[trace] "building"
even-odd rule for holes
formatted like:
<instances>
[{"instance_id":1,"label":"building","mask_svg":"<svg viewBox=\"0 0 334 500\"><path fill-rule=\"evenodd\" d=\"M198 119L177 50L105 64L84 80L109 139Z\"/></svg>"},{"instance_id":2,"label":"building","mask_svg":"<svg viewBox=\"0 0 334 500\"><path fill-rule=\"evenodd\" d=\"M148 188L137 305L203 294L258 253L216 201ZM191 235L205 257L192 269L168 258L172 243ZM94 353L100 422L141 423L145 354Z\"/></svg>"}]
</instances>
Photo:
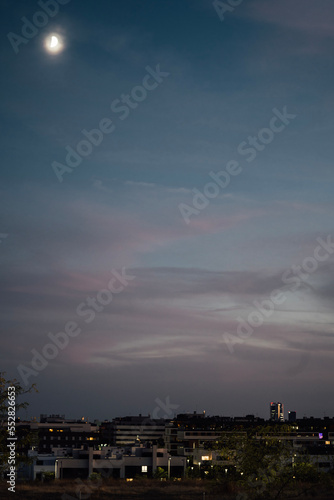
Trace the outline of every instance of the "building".
<instances>
[{"instance_id":1,"label":"building","mask_svg":"<svg viewBox=\"0 0 334 500\"><path fill-rule=\"evenodd\" d=\"M166 424L165 435L165 445L167 449L172 455L185 456L194 455L194 450L199 449L206 448L211 444L217 441L221 438L223 432L234 431L242 431L247 428L260 425L265 421L253 415L247 415L244 417L235 417L213 416L209 417L204 414L198 414L195 412L192 414L179 414L173 420Z\"/></svg>"},{"instance_id":2,"label":"building","mask_svg":"<svg viewBox=\"0 0 334 500\"><path fill-rule=\"evenodd\" d=\"M29 462L24 464L19 464L18 469L18 478L26 480L43 480L43 476L47 473L55 473L55 465L57 456L55 452L48 454L40 454L35 450L28 450L27 456L29 457Z\"/></svg>"},{"instance_id":3,"label":"building","mask_svg":"<svg viewBox=\"0 0 334 500\"><path fill-rule=\"evenodd\" d=\"M136 443L147 443L163 445L163 441L166 422L164 419L152 419L150 415L146 416L139 414L139 416L131 416L115 418L111 421L103 421L100 425L100 435L101 443L116 446L132 445Z\"/></svg>"},{"instance_id":4,"label":"building","mask_svg":"<svg viewBox=\"0 0 334 500\"><path fill-rule=\"evenodd\" d=\"M84 418L79 420L71 419L66 419L64 415L50 415L52 416L41 415L40 422L34 421L18 421L16 424L16 431L19 439L18 440L20 444L26 441L22 438L30 433L34 438L35 449L41 454L50 454L53 448L79 448L86 443L91 445L99 443L99 430L97 425L87 422ZM27 454L28 449L21 448L20 451Z\"/></svg>"},{"instance_id":5,"label":"building","mask_svg":"<svg viewBox=\"0 0 334 500\"><path fill-rule=\"evenodd\" d=\"M91 424L83 420L66 420L64 416L41 416L41 422L22 422L17 419L18 450L21 454L30 457L30 464L25 459L18 463L18 479L42 479L52 472L57 479L76 478L86 479L95 471L105 477L130 479L137 477L151 477L164 471L164 477L183 478L187 466L195 470L207 470L212 466L219 465L228 468L230 464L221 456L220 447L214 452L215 445L220 441L222 445L231 437L246 437L248 428L253 428L255 432L254 439L276 439L285 443L291 452L291 465L303 460L306 454L320 471L334 471L334 418L304 418L293 421L290 426L271 426L266 436L261 428L267 428L268 423L252 415L236 417L207 416L195 413L191 414L180 414L170 421L151 420L149 416L127 417L104 422L99 427L97 423ZM283 416L282 403L271 403L272 421L278 423ZM115 446L107 443L106 436L112 440L129 441L132 443ZM165 428L165 445L156 444ZM296 418L293 412L289 412L289 420ZM19 450L19 443L26 442ZM36 437L31 439L31 432Z\"/></svg>"},{"instance_id":6,"label":"building","mask_svg":"<svg viewBox=\"0 0 334 500\"><path fill-rule=\"evenodd\" d=\"M275 422L284 422L284 407L283 403L277 402L271 402L270 405L270 421Z\"/></svg>"},{"instance_id":7,"label":"building","mask_svg":"<svg viewBox=\"0 0 334 500\"><path fill-rule=\"evenodd\" d=\"M288 421L289 423L294 422L296 422L296 412L294 411L288 411Z\"/></svg>"},{"instance_id":8,"label":"building","mask_svg":"<svg viewBox=\"0 0 334 500\"><path fill-rule=\"evenodd\" d=\"M112 477L112 478L131 479L142 476L145 477L152 477L158 468L163 469L167 477L183 478L185 476L186 464L186 457L173 457L168 453L166 449L159 448L155 445L151 446L145 446L141 444L137 446L119 447L108 447L101 446L97 449L89 448L77 450L71 450L71 456L57 456L55 463L55 479L78 478L87 478L93 473L100 473L103 478Z\"/></svg>"}]
</instances>

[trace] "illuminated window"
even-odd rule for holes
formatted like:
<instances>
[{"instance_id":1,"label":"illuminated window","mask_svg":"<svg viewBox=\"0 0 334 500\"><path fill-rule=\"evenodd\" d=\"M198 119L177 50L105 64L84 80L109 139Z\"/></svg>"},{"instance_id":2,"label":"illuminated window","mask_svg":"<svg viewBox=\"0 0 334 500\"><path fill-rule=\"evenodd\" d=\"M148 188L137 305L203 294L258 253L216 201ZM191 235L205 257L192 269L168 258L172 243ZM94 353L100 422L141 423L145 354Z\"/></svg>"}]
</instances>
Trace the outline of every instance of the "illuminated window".
<instances>
[{"instance_id":1,"label":"illuminated window","mask_svg":"<svg viewBox=\"0 0 334 500\"><path fill-rule=\"evenodd\" d=\"M209 456L202 456L201 460L203 461L207 461L210 460Z\"/></svg>"},{"instance_id":2,"label":"illuminated window","mask_svg":"<svg viewBox=\"0 0 334 500\"><path fill-rule=\"evenodd\" d=\"M141 471L144 473L147 473L148 469L148 467L144 465L141 467Z\"/></svg>"}]
</instances>

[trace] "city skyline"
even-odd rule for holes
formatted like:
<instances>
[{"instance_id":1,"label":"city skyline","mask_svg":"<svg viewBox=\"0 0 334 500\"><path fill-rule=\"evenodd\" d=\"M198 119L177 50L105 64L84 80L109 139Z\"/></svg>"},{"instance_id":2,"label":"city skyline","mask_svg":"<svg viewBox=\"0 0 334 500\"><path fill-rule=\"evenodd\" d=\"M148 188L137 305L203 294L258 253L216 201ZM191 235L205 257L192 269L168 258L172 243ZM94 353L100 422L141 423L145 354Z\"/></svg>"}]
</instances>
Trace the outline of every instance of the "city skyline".
<instances>
[{"instance_id":1,"label":"city skyline","mask_svg":"<svg viewBox=\"0 0 334 500\"><path fill-rule=\"evenodd\" d=\"M319 5L310 0L281 0L272 5L264 0L250 0L224 9L221 2L204 0L127 2L76 2L72 0L41 0L37 2L18 1L2 4L2 136L0 255L2 267L0 319L2 324L0 368L9 380L15 377L26 387L35 382L39 392L27 395L29 416L56 413L93 415L97 418L135 413L152 414L159 402L175 405L170 411L207 410L211 414L268 415L268 401L281 401L298 415L334 415L332 392L334 315L333 310L334 281L333 180L333 87L334 5L328 0Z\"/></svg>"},{"instance_id":2,"label":"city skyline","mask_svg":"<svg viewBox=\"0 0 334 500\"><path fill-rule=\"evenodd\" d=\"M243 414L231 414L228 410L223 413L213 413L205 409L201 410L195 409L182 409L182 407L173 403L167 397L164 402L157 398L156 405L152 411L146 413L147 416L153 420L172 420L178 415L184 415L206 417L210 418L215 417L241 418L252 417L259 418L265 421L280 422L289 422L293 423L295 420L310 419L329 419L334 418L334 416L323 411L321 415L315 413L309 414L299 412L294 409L285 409L284 403L270 403L269 411L265 412L260 410L253 413L245 411ZM79 410L75 413L69 415L59 411L55 413L45 413L43 412L32 415L29 409L19 411L18 416L21 420L37 420L41 417L60 417L68 419L91 421L104 421L112 419L130 417L140 417L145 416L145 412L140 409L138 411L134 409L126 414L122 414L115 410L112 414L104 415L98 417L93 415L82 415ZM281 418L274 418L273 411L273 405L281 405L280 414Z\"/></svg>"}]
</instances>

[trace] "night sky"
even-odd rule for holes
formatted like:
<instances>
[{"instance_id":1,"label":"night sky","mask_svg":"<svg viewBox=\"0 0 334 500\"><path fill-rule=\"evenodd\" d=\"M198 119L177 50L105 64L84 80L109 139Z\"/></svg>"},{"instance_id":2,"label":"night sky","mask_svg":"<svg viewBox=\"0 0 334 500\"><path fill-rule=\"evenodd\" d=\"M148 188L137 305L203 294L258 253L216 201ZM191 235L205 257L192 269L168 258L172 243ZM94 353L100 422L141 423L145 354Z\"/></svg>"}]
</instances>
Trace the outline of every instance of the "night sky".
<instances>
[{"instance_id":1,"label":"night sky","mask_svg":"<svg viewBox=\"0 0 334 500\"><path fill-rule=\"evenodd\" d=\"M2 149L0 250L1 266L1 371L27 385L36 383L39 393L29 396L30 408L20 416L29 418L42 413L60 413L70 417L107 418L142 413L168 418L176 412L194 411L239 416L251 413L268 418L270 401L280 401L299 416L334 416L333 381L334 288L333 97L334 6L332 0L301 0L212 2L207 0L47 1L2 1L1 142ZM51 34L62 44L58 53L47 50Z\"/></svg>"}]
</instances>

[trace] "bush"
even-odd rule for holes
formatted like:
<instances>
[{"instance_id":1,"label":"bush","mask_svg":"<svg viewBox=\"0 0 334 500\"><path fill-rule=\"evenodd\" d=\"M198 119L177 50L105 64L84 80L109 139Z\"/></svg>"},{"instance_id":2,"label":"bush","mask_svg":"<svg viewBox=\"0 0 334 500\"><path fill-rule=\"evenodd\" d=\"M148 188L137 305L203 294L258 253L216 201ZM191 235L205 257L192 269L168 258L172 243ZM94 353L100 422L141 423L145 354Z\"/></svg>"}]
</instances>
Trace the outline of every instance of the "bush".
<instances>
[{"instance_id":1,"label":"bush","mask_svg":"<svg viewBox=\"0 0 334 500\"><path fill-rule=\"evenodd\" d=\"M157 469L154 474L153 477L157 479L166 478L167 478L167 473L163 468L159 467L157 467Z\"/></svg>"},{"instance_id":2,"label":"bush","mask_svg":"<svg viewBox=\"0 0 334 500\"><path fill-rule=\"evenodd\" d=\"M53 472L44 472L42 475L42 477L45 482L49 482L54 480L55 478L55 473Z\"/></svg>"},{"instance_id":3,"label":"bush","mask_svg":"<svg viewBox=\"0 0 334 500\"><path fill-rule=\"evenodd\" d=\"M89 479L89 480L94 481L100 481L102 476L101 477L101 473L94 472L90 474Z\"/></svg>"}]
</instances>

